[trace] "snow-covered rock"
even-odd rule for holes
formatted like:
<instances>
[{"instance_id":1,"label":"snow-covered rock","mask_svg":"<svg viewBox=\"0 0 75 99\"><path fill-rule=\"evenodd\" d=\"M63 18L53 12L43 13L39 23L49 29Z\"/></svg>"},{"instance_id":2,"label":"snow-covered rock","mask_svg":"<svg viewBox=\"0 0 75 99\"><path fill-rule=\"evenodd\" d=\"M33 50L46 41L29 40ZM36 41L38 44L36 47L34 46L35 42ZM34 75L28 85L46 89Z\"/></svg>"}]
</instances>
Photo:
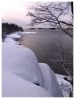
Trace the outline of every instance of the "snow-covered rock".
<instances>
[{"instance_id":1,"label":"snow-covered rock","mask_svg":"<svg viewBox=\"0 0 75 99\"><path fill-rule=\"evenodd\" d=\"M70 82L64 79L65 77L69 79L71 79L67 76L58 74L55 74L59 84L62 90L64 97L69 97L70 95L71 90L72 92L72 86Z\"/></svg>"},{"instance_id":2,"label":"snow-covered rock","mask_svg":"<svg viewBox=\"0 0 75 99\"><path fill-rule=\"evenodd\" d=\"M28 80L25 80L20 77L10 73L6 72L7 73L4 73L3 77L2 92L2 96L5 97L49 97L52 95L50 93L43 88L32 83L27 81Z\"/></svg>"},{"instance_id":3,"label":"snow-covered rock","mask_svg":"<svg viewBox=\"0 0 75 99\"><path fill-rule=\"evenodd\" d=\"M16 33L12 33L14 34L7 35L7 37L12 38L21 38L21 36Z\"/></svg>"},{"instance_id":4,"label":"snow-covered rock","mask_svg":"<svg viewBox=\"0 0 75 99\"><path fill-rule=\"evenodd\" d=\"M18 45L14 46L16 45L11 45L8 43L9 44L5 43L4 43L2 47L2 54L3 58L2 56L3 71L6 72L4 71L12 72L14 74L19 76L24 79L34 83L38 83L39 85L43 86L43 79L41 71L39 65L38 67L38 62L36 57L34 53L29 49L25 47Z\"/></svg>"},{"instance_id":5,"label":"snow-covered rock","mask_svg":"<svg viewBox=\"0 0 75 99\"><path fill-rule=\"evenodd\" d=\"M18 43L11 38L13 37L7 37L5 40L5 41L2 46L2 74L3 72L2 77L2 81L3 79L2 84L3 82L2 87L2 95L5 97L36 97L34 96L39 97L50 97L48 96L54 97L58 97L63 96L60 88L54 73L49 67L47 64L42 63L38 63L38 61L34 53L29 49L20 45L18 45Z\"/></svg>"},{"instance_id":6,"label":"snow-covered rock","mask_svg":"<svg viewBox=\"0 0 75 99\"><path fill-rule=\"evenodd\" d=\"M15 41L11 38L7 38L9 37L5 38L4 42L3 43L7 45L7 44L11 46L14 45L15 46L19 43Z\"/></svg>"},{"instance_id":7,"label":"snow-covered rock","mask_svg":"<svg viewBox=\"0 0 75 99\"><path fill-rule=\"evenodd\" d=\"M44 63L39 63L39 65L41 69L43 75L44 81L44 88L47 89L48 92L51 93L52 96L55 97L62 97L63 95L61 89L59 85L56 77L54 73L48 65Z\"/></svg>"},{"instance_id":8,"label":"snow-covered rock","mask_svg":"<svg viewBox=\"0 0 75 99\"><path fill-rule=\"evenodd\" d=\"M34 34L38 32L27 32L23 31L25 32L19 32L19 34Z\"/></svg>"},{"instance_id":9,"label":"snow-covered rock","mask_svg":"<svg viewBox=\"0 0 75 99\"><path fill-rule=\"evenodd\" d=\"M17 32L18 35L23 36L26 34L26 35L31 34L36 34L38 32L27 32L23 31L25 32Z\"/></svg>"}]
</instances>

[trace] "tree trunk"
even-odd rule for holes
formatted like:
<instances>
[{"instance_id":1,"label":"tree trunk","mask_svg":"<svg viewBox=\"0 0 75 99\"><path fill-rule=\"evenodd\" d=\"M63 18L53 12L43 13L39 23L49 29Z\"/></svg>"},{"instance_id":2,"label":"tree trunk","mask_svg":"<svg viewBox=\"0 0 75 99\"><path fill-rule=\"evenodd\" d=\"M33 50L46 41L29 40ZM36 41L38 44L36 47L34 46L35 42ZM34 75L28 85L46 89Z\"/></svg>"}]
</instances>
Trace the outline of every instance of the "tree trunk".
<instances>
[{"instance_id":1,"label":"tree trunk","mask_svg":"<svg viewBox=\"0 0 75 99\"><path fill-rule=\"evenodd\" d=\"M73 15L73 2L71 2L71 11Z\"/></svg>"}]
</instances>

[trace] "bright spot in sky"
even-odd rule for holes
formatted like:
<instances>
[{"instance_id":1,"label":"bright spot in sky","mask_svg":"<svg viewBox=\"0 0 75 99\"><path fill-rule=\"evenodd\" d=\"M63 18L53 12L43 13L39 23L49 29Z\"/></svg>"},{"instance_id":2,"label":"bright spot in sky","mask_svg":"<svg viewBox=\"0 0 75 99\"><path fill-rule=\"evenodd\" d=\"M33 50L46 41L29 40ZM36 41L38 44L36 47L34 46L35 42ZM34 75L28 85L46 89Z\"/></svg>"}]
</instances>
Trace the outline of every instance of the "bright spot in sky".
<instances>
[{"instance_id":1,"label":"bright spot in sky","mask_svg":"<svg viewBox=\"0 0 75 99\"><path fill-rule=\"evenodd\" d=\"M26 25L30 23L31 18L27 16L26 17L28 10L28 6L32 4L26 0L2 0L3 5L2 8L2 21L5 22L11 22L16 23L20 25L21 25L24 29Z\"/></svg>"}]
</instances>

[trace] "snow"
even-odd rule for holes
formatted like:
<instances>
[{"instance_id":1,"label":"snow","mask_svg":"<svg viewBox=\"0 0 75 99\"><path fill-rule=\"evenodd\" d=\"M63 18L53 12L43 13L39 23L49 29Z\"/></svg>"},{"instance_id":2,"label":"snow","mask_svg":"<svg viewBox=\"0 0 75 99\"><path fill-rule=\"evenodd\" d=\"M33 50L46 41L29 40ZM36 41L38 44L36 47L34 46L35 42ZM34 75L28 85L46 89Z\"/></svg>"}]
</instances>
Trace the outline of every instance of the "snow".
<instances>
[{"instance_id":1,"label":"snow","mask_svg":"<svg viewBox=\"0 0 75 99\"><path fill-rule=\"evenodd\" d=\"M17 34L21 36L25 35L26 34L36 34L38 32L27 32L23 31L25 32L18 32Z\"/></svg>"},{"instance_id":2,"label":"snow","mask_svg":"<svg viewBox=\"0 0 75 99\"><path fill-rule=\"evenodd\" d=\"M5 97L49 97L52 95L50 93L43 88L32 83L25 80L20 77L13 74L9 73L6 72L3 76L2 92L2 96Z\"/></svg>"},{"instance_id":3,"label":"snow","mask_svg":"<svg viewBox=\"0 0 75 99\"><path fill-rule=\"evenodd\" d=\"M38 32L27 32L23 31L25 32L20 32L18 33L27 34L34 34Z\"/></svg>"},{"instance_id":4,"label":"snow","mask_svg":"<svg viewBox=\"0 0 75 99\"><path fill-rule=\"evenodd\" d=\"M3 58L2 56L3 60L2 58L3 62L2 60L3 64L3 70L14 73L16 75L18 75L22 77L22 78L34 83L39 83L42 87L43 85L43 79L40 69L38 65L38 62L36 57L33 52L29 49L25 47L18 45L12 45L5 43L4 45L3 43L2 49L3 47L2 54Z\"/></svg>"},{"instance_id":5,"label":"snow","mask_svg":"<svg viewBox=\"0 0 75 99\"><path fill-rule=\"evenodd\" d=\"M63 95L60 87L59 86L58 82L54 73L48 65L44 63L39 63L39 65L41 69L43 75L44 81L44 88L48 90L49 94L50 92L52 96L57 97L62 97Z\"/></svg>"},{"instance_id":6,"label":"snow","mask_svg":"<svg viewBox=\"0 0 75 99\"><path fill-rule=\"evenodd\" d=\"M41 97L50 97L48 96L55 97L62 97L64 94L64 96L68 96L68 90L66 93L64 89L65 88L71 87L70 86L70 84L62 78L65 76L57 75L57 73L55 77L55 74L47 64L43 63L38 63L38 61L34 53L29 49L20 45L18 45L18 42L13 39L18 37L16 35L16 34L19 35L18 32L13 36L11 35L7 36L7 37L4 41L2 45L2 74L3 72L2 77L3 75L2 79L3 79L2 89L3 93L2 91L4 97L11 97L9 96L14 97L34 97L32 96ZM39 86L35 85L38 84ZM59 85L58 83L59 81ZM62 92L61 90L62 88ZM62 93L63 91L63 95ZM67 84L67 87L66 86Z\"/></svg>"},{"instance_id":7,"label":"snow","mask_svg":"<svg viewBox=\"0 0 75 99\"><path fill-rule=\"evenodd\" d=\"M57 79L62 90L64 97L69 97L70 93L72 90L72 86L69 81L67 81L63 78L66 77L69 79L70 79L68 76L56 74Z\"/></svg>"},{"instance_id":8,"label":"snow","mask_svg":"<svg viewBox=\"0 0 75 99\"><path fill-rule=\"evenodd\" d=\"M67 80L71 80L72 79L68 76L59 74L55 74L57 78L65 79L63 78L67 77L69 79Z\"/></svg>"},{"instance_id":9,"label":"snow","mask_svg":"<svg viewBox=\"0 0 75 99\"><path fill-rule=\"evenodd\" d=\"M14 34L7 35L7 37L12 38L21 38L21 36L16 33L12 33Z\"/></svg>"},{"instance_id":10,"label":"snow","mask_svg":"<svg viewBox=\"0 0 75 99\"><path fill-rule=\"evenodd\" d=\"M17 42L11 38L7 38L9 37L5 38L4 43L4 44L8 45L6 44L10 44L10 46L14 45L14 46L18 44L18 42Z\"/></svg>"}]
</instances>

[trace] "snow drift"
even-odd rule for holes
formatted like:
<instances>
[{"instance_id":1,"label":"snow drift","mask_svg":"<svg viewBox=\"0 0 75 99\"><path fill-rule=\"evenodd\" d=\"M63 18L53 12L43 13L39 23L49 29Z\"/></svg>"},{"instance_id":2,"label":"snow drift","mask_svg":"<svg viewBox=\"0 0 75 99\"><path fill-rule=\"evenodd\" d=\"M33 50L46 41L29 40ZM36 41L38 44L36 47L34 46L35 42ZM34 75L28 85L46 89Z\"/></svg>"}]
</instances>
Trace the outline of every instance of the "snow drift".
<instances>
[{"instance_id":1,"label":"snow drift","mask_svg":"<svg viewBox=\"0 0 75 99\"><path fill-rule=\"evenodd\" d=\"M29 49L19 45L14 46L16 45L9 46L11 45L9 44L5 44L7 43L3 44L3 48L2 53L3 57L2 58L3 62L2 60L3 68L3 73L5 71L12 72L12 73L21 77L24 79L25 79L34 83L38 83L39 85L43 86L43 79L42 74L40 70L40 67L38 66L38 62L36 57L33 52Z\"/></svg>"},{"instance_id":2,"label":"snow drift","mask_svg":"<svg viewBox=\"0 0 75 99\"><path fill-rule=\"evenodd\" d=\"M9 38L6 38L5 41L2 46L2 95L5 97L50 97L48 96L55 97L61 97L63 96L59 85L57 81L56 77L54 73L48 65L43 63L38 63L38 61L34 53L29 49L20 45L18 45L18 43L12 39L11 38L13 37L9 36Z\"/></svg>"},{"instance_id":3,"label":"snow drift","mask_svg":"<svg viewBox=\"0 0 75 99\"><path fill-rule=\"evenodd\" d=\"M3 82L2 86L3 84L2 91L2 95L5 97L50 97L51 96L50 93L43 88L32 83L27 81L28 80L25 80L18 76L11 73L9 73L5 72L3 76Z\"/></svg>"},{"instance_id":4,"label":"snow drift","mask_svg":"<svg viewBox=\"0 0 75 99\"><path fill-rule=\"evenodd\" d=\"M21 38L21 36L16 33L12 33L14 34L7 35L7 37L12 38Z\"/></svg>"},{"instance_id":5,"label":"snow drift","mask_svg":"<svg viewBox=\"0 0 75 99\"><path fill-rule=\"evenodd\" d=\"M44 81L44 87L47 91L48 90L49 93L54 97L58 97L59 95L59 97L63 96L61 89L59 86L57 79L54 73L48 65L44 63L39 63L39 65L41 69L43 75Z\"/></svg>"}]
</instances>

